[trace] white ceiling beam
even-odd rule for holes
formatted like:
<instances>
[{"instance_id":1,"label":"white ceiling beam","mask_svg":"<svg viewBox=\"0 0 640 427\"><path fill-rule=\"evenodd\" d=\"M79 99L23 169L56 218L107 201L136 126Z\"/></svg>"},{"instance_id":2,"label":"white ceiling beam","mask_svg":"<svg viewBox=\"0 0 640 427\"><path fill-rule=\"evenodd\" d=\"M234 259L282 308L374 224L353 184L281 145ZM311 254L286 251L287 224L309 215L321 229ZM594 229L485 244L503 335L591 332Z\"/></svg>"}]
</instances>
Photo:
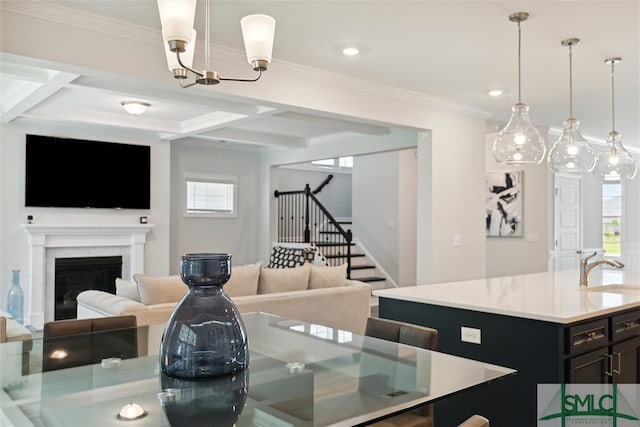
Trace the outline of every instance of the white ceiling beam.
<instances>
[{"instance_id":1,"label":"white ceiling beam","mask_svg":"<svg viewBox=\"0 0 640 427\"><path fill-rule=\"evenodd\" d=\"M14 103L7 103L12 104L7 110L3 112L1 120L6 123L25 113L64 87L78 77L78 75L64 72L59 72L49 80L42 83L42 86L30 92L23 95L22 99Z\"/></svg>"},{"instance_id":2,"label":"white ceiling beam","mask_svg":"<svg viewBox=\"0 0 640 427\"><path fill-rule=\"evenodd\" d=\"M325 117L323 117L290 111L286 111L277 115L278 118L280 118L308 123L330 128L342 132L352 132L371 135L386 135L390 133L389 128L384 126L370 125Z\"/></svg>"},{"instance_id":3,"label":"white ceiling beam","mask_svg":"<svg viewBox=\"0 0 640 427\"><path fill-rule=\"evenodd\" d=\"M194 137L220 141L232 142L245 144L260 145L294 148L304 148L308 147L307 141L303 138L280 135L268 134L258 132L236 129L227 129L218 130L211 132L194 135Z\"/></svg>"}]
</instances>

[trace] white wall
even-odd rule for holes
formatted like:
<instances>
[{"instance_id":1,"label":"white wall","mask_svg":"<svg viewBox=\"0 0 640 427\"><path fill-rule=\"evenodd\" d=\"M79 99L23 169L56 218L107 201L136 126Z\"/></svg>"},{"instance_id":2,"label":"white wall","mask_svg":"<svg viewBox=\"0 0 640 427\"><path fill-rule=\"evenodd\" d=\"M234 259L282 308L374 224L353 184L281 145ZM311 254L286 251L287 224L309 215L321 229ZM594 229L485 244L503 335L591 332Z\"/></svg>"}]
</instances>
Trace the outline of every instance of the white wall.
<instances>
[{"instance_id":1,"label":"white wall","mask_svg":"<svg viewBox=\"0 0 640 427\"><path fill-rule=\"evenodd\" d=\"M398 186L398 253L398 261L399 271L397 284L400 286L410 286L416 284L416 260L417 246L416 242L417 214L417 149L411 149L409 150L403 150L398 152L399 169Z\"/></svg>"},{"instance_id":2,"label":"white wall","mask_svg":"<svg viewBox=\"0 0 640 427\"><path fill-rule=\"evenodd\" d=\"M498 164L493 157L492 147L497 134L488 134L486 138L485 153L486 171L523 170L523 237L486 237L487 265L487 277L492 277L548 271L549 241L549 227L554 227L549 222L548 210L553 209L553 205L548 203L549 180L551 176L546 164L521 166L511 166ZM540 129L543 135L547 134L546 129Z\"/></svg>"},{"instance_id":3,"label":"white wall","mask_svg":"<svg viewBox=\"0 0 640 427\"><path fill-rule=\"evenodd\" d=\"M334 175L331 180L316 196L320 202L324 205L334 218L350 218L352 215L352 179L350 173L327 172L321 171L305 170L285 168L277 168L277 189L280 191L298 191L304 189L305 184L309 184L312 192L330 175Z\"/></svg>"},{"instance_id":4,"label":"white wall","mask_svg":"<svg viewBox=\"0 0 640 427\"><path fill-rule=\"evenodd\" d=\"M21 276L22 283L26 286L29 275L29 257L28 236L22 227L30 213L34 218L34 224L81 224L85 225L108 224L139 224L139 216L147 216L150 223L155 224L155 228L147 235L147 243L145 249L145 271L157 274L165 274L169 272L169 207L170 203L169 186L169 143L151 139L145 135L92 126L86 129L71 128L57 123L46 123L38 124L26 121L15 121L7 124L3 123L0 128L1 132L0 156L2 166L0 170L2 222L0 224L1 238L0 243L2 256L0 260L0 293L3 304L8 290L11 269L18 268L22 271ZM25 160L25 136L30 133L52 136L147 145L151 146L151 209L146 210L84 209L58 208L25 208L24 202ZM114 173L127 173L113 164ZM25 307L29 306L25 300Z\"/></svg>"},{"instance_id":5,"label":"white wall","mask_svg":"<svg viewBox=\"0 0 640 427\"><path fill-rule=\"evenodd\" d=\"M259 247L259 195L258 175L260 154L254 151L223 148L213 143L204 144L172 143L171 148L171 254L170 269L173 274L178 272L180 255L190 252L223 252L232 254L232 263L238 265L257 262L260 258ZM184 188L183 182L184 174L188 172L236 176L238 180L237 195L238 217L232 218L184 217L183 212Z\"/></svg>"},{"instance_id":6,"label":"white wall","mask_svg":"<svg viewBox=\"0 0 640 427\"><path fill-rule=\"evenodd\" d=\"M399 278L398 245L399 199L398 195L399 181L399 168L398 151L355 156L352 179L353 183L353 232L354 238L358 239L373 257L397 284Z\"/></svg>"}]
</instances>

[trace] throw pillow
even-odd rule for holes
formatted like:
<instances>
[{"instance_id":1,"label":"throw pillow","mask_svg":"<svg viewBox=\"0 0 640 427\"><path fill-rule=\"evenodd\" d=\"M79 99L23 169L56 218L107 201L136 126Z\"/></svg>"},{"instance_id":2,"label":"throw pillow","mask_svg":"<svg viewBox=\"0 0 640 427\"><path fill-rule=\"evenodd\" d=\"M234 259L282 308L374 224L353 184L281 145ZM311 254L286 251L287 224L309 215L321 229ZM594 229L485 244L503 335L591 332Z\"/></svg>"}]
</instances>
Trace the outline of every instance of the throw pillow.
<instances>
[{"instance_id":1,"label":"throw pillow","mask_svg":"<svg viewBox=\"0 0 640 427\"><path fill-rule=\"evenodd\" d=\"M342 286L345 284L347 265L345 262L344 264L335 267L319 266L312 265L311 268L309 282L309 289L315 289Z\"/></svg>"},{"instance_id":2,"label":"throw pillow","mask_svg":"<svg viewBox=\"0 0 640 427\"><path fill-rule=\"evenodd\" d=\"M305 263L305 259L304 250L301 248L289 248L278 246L273 246L271 253L268 268L292 268L300 266Z\"/></svg>"},{"instance_id":3,"label":"throw pillow","mask_svg":"<svg viewBox=\"0 0 640 427\"><path fill-rule=\"evenodd\" d=\"M120 278L116 278L115 282L116 290L116 295L124 297L135 301L140 302L140 296L137 285L127 281Z\"/></svg>"},{"instance_id":4,"label":"throw pillow","mask_svg":"<svg viewBox=\"0 0 640 427\"><path fill-rule=\"evenodd\" d=\"M258 283L262 261L256 262L258 263L237 266L233 266L230 279L223 287L223 289L228 296L233 297L251 295L257 294L258 288Z\"/></svg>"},{"instance_id":5,"label":"throw pillow","mask_svg":"<svg viewBox=\"0 0 640 427\"><path fill-rule=\"evenodd\" d=\"M179 275L161 277L157 277L141 274L135 274L134 278L138 286L138 291L140 295L140 302L146 305L151 305L164 303L177 302L188 292L188 286L183 283Z\"/></svg>"},{"instance_id":6,"label":"throw pillow","mask_svg":"<svg viewBox=\"0 0 640 427\"><path fill-rule=\"evenodd\" d=\"M308 287L308 282L310 271L310 264L304 264L299 267L282 269L276 268L262 268L260 272L258 291L259 294L264 294L280 292L285 292L301 290L306 290Z\"/></svg>"}]
</instances>

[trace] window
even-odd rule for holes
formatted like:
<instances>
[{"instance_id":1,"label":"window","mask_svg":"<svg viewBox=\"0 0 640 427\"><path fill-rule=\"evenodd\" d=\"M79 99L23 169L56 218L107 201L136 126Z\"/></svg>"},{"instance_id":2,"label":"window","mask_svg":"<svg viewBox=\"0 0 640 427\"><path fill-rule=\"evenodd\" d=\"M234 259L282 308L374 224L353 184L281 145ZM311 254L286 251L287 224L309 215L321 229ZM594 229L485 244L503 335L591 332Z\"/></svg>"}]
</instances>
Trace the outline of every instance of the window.
<instances>
[{"instance_id":1,"label":"window","mask_svg":"<svg viewBox=\"0 0 640 427\"><path fill-rule=\"evenodd\" d=\"M229 176L206 175L198 174L185 174L185 216L237 217L237 177Z\"/></svg>"},{"instance_id":2,"label":"window","mask_svg":"<svg viewBox=\"0 0 640 427\"><path fill-rule=\"evenodd\" d=\"M345 156L347 157L332 158L312 161L311 164L317 167L325 169L330 169L337 170L346 168L350 169L353 168L353 156Z\"/></svg>"},{"instance_id":3,"label":"window","mask_svg":"<svg viewBox=\"0 0 640 427\"><path fill-rule=\"evenodd\" d=\"M603 247L607 256L621 256L621 251L622 203L622 187L620 179L606 178L602 186L602 237Z\"/></svg>"}]
</instances>

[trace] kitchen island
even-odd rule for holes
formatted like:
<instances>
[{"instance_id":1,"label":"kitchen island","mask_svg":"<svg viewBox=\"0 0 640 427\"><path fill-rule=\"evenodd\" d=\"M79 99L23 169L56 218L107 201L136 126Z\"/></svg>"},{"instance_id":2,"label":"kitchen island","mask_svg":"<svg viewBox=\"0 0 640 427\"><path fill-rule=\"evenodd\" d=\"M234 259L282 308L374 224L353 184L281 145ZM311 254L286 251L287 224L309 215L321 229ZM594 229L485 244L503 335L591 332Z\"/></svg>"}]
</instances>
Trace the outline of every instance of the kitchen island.
<instances>
[{"instance_id":1,"label":"kitchen island","mask_svg":"<svg viewBox=\"0 0 640 427\"><path fill-rule=\"evenodd\" d=\"M509 367L518 370L516 381L491 384L491 388L466 394L463 399L456 399L436 405L436 422L440 425L457 425L468 413L480 413L490 418L492 427L535 426L538 416L537 401L537 383L640 383L640 274L616 270L595 270L589 274L589 288L579 288L579 271L550 272L373 291L379 298L380 317L409 322L436 328L439 332L439 351Z\"/></svg>"}]
</instances>

